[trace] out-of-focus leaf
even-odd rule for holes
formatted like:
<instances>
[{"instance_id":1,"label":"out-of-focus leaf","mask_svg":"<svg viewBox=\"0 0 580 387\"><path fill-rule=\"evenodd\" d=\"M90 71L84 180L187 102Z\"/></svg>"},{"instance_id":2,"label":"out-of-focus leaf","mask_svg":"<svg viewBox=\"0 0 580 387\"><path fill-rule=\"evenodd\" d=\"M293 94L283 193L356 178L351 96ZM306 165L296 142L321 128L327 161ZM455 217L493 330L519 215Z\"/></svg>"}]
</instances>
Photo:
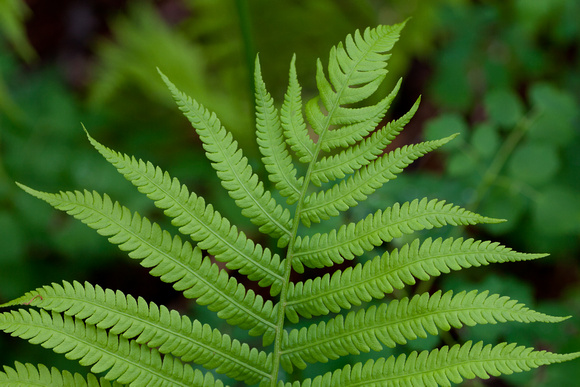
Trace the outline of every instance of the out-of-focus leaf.
<instances>
[{"instance_id":1,"label":"out-of-focus leaf","mask_svg":"<svg viewBox=\"0 0 580 387\"><path fill-rule=\"evenodd\" d=\"M234 132L245 132L249 127L249 120L245 111L249 106L249 99L235 97L248 92L244 89L236 90L227 89L222 74L214 74L208 66L203 50L191 41L178 30L167 25L153 8L146 3L134 3L127 16L120 17L112 25L114 41L101 42L98 48L98 53L100 60L96 70L96 80L90 89L90 100L93 106L116 106L111 101L123 101L123 91L130 92L137 90L142 93L143 99L173 107L172 102L156 70L157 67L182 87L183 91L189 95L195 95L197 100L216 113L227 127Z\"/></svg>"},{"instance_id":2,"label":"out-of-focus leaf","mask_svg":"<svg viewBox=\"0 0 580 387\"><path fill-rule=\"evenodd\" d=\"M560 166L560 160L558 155L556 149L548 144L536 143L528 143L520 146L515 150L509 162L508 169L511 176L516 179L534 185L545 183L551 179L556 173Z\"/></svg>"},{"instance_id":3,"label":"out-of-focus leaf","mask_svg":"<svg viewBox=\"0 0 580 387\"><path fill-rule=\"evenodd\" d=\"M20 262L24 257L25 250L24 237L22 227L19 221L10 213L5 211L0 211L0 270L2 270L2 266L8 263Z\"/></svg>"},{"instance_id":4,"label":"out-of-focus leaf","mask_svg":"<svg viewBox=\"0 0 580 387\"><path fill-rule=\"evenodd\" d=\"M455 176L466 176L474 174L476 172L478 164L477 165L476 161L473 156L462 152L457 152L450 156L447 165L447 169L450 175Z\"/></svg>"},{"instance_id":5,"label":"out-of-focus leaf","mask_svg":"<svg viewBox=\"0 0 580 387\"><path fill-rule=\"evenodd\" d=\"M424 136L427 141L430 141L442 138L458 133L464 136L468 133L468 127L463 117L457 114L444 114L427 122L425 126L425 131ZM442 150L450 150L456 148L461 142L461 138L457 138L452 141L442 148Z\"/></svg>"},{"instance_id":6,"label":"out-of-focus leaf","mask_svg":"<svg viewBox=\"0 0 580 387\"><path fill-rule=\"evenodd\" d=\"M534 210L534 222L536 227L543 232L547 234L580 234L580 193L564 186L558 186L554 185L546 189L535 203Z\"/></svg>"},{"instance_id":7,"label":"out-of-focus leaf","mask_svg":"<svg viewBox=\"0 0 580 387\"><path fill-rule=\"evenodd\" d=\"M563 146L567 145L574 135L574 128L571 122L562 117L557 111L544 111L534 120L529 129L529 137L538 142L545 142L559 146Z\"/></svg>"},{"instance_id":8,"label":"out-of-focus leaf","mask_svg":"<svg viewBox=\"0 0 580 387\"><path fill-rule=\"evenodd\" d=\"M551 18L561 10L567 0L536 0L532 1L524 0L517 0L515 3L516 16L520 25L527 27L526 28L530 33L534 33L542 27L545 22Z\"/></svg>"},{"instance_id":9,"label":"out-of-focus leaf","mask_svg":"<svg viewBox=\"0 0 580 387\"><path fill-rule=\"evenodd\" d=\"M461 110L467 110L472 103L473 97L466 74L466 68L459 63L454 63L452 58L449 64L439 70L433 79L431 89L434 99L442 105L448 107Z\"/></svg>"},{"instance_id":10,"label":"out-of-focus leaf","mask_svg":"<svg viewBox=\"0 0 580 387\"><path fill-rule=\"evenodd\" d=\"M481 156L485 158L489 158L495 154L498 149L500 145L501 139L496 128L492 124L488 123L484 123L476 126L471 136L471 144L476 151Z\"/></svg>"},{"instance_id":11,"label":"out-of-focus leaf","mask_svg":"<svg viewBox=\"0 0 580 387\"><path fill-rule=\"evenodd\" d=\"M560 146L566 146L575 134L574 121L578 116L579 112L577 100L575 102L574 96L549 84L544 83L535 84L530 88L529 95L532 105L536 110L538 115L529 129L529 137L539 141L551 143Z\"/></svg>"},{"instance_id":12,"label":"out-of-focus leaf","mask_svg":"<svg viewBox=\"0 0 580 387\"><path fill-rule=\"evenodd\" d=\"M8 40L13 46L20 57L26 61L30 61L34 59L36 55L34 50L28 41L24 26L24 21L30 12L25 2L21 0L2 0L0 3L0 32L5 35Z\"/></svg>"},{"instance_id":13,"label":"out-of-focus leaf","mask_svg":"<svg viewBox=\"0 0 580 387\"><path fill-rule=\"evenodd\" d=\"M529 94L533 106L540 110L558 114L562 120L567 121L571 120L577 116L578 114L577 102L575 101L573 96L566 92L561 90L550 84L546 83L534 84L530 89Z\"/></svg>"},{"instance_id":14,"label":"out-of-focus leaf","mask_svg":"<svg viewBox=\"0 0 580 387\"><path fill-rule=\"evenodd\" d=\"M524 115L524 107L522 102L515 92L509 89L499 89L488 92L485 97L485 107L490 119L491 120L504 128L512 129Z\"/></svg>"},{"instance_id":15,"label":"out-of-focus leaf","mask_svg":"<svg viewBox=\"0 0 580 387\"><path fill-rule=\"evenodd\" d=\"M478 211L486 216L503 218L508 220L502 223L489 225L483 225L482 227L492 234L502 234L516 229L521 218L526 208L526 201L522 194L504 187L494 187L484 199L479 207Z\"/></svg>"}]
</instances>

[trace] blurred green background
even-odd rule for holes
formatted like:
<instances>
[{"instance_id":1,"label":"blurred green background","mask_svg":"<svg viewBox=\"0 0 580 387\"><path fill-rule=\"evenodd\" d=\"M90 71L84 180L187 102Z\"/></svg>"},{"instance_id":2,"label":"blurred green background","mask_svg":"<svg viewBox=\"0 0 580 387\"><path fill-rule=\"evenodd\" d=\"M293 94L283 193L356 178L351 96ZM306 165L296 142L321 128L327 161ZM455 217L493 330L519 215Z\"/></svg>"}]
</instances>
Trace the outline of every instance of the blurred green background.
<instances>
[{"instance_id":1,"label":"blurred green background","mask_svg":"<svg viewBox=\"0 0 580 387\"><path fill-rule=\"evenodd\" d=\"M578 0L516 0L512 1L412 0L271 1L259 0L77 1L1 0L0 7L0 303L54 281L77 279L115 288L215 321L212 315L190 305L89 228L18 190L14 180L46 191L92 189L107 193L127 206L169 227L161 214L90 147L80 123L103 144L157 164L209 199L252 237L259 238L224 193L206 161L197 138L174 104L156 72L157 66L179 87L214 111L242 145L254 166L260 170L253 132L251 74L254 56L259 52L265 81L274 98L280 103L286 87L289 61L294 52L305 100L314 93L315 58L326 60L329 48L356 29L410 19L390 61L385 91L403 76L402 89L387 118L400 117L422 94L422 107L395 144L400 145L460 132L461 136L441 151L421 159L406 173L350 213L347 219L356 220L370 211L423 196L442 198L488 216L509 219L506 223L463 230L471 237L496 240L522 252L549 252L551 257L537 262L499 265L459 272L422 285L422 289L487 289L509 296L547 313L575 316L555 326L506 324L476 327L453 332L446 341L470 339L494 342L506 340L558 352L580 350L580 29ZM464 383L470 386L563 386L580 377L580 367L574 362L496 380ZM79 367L43 349L0 335L0 363L10 365L15 360L43 363L73 370ZM437 339L415 342L410 349L428 348L439 344ZM323 364L305 370L304 376L316 375L331 367ZM433 234L445 237L457 231L442 228Z\"/></svg>"}]
</instances>

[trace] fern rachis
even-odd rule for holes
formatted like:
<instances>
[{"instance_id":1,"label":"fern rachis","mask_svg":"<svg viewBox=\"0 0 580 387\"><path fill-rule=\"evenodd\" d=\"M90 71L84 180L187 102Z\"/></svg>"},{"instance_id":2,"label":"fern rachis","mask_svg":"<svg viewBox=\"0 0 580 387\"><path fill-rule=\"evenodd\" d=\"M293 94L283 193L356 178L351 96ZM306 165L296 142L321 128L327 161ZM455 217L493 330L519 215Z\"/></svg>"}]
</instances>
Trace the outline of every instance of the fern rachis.
<instances>
[{"instance_id":1,"label":"fern rachis","mask_svg":"<svg viewBox=\"0 0 580 387\"><path fill-rule=\"evenodd\" d=\"M237 143L212 112L183 93L161 74L179 107L198 133L205 151L223 185L242 212L263 233L276 242L277 251L254 242L202 198L157 166L109 149L89 136L89 141L113 166L161 209L187 241L112 200L108 195L85 191L46 193L21 185L24 190L87 224L184 296L206 307L228 323L263 339L260 349L232 337L209 325L148 301L88 283L68 282L43 286L3 305L11 309L0 314L0 330L45 346L91 368L86 377L37 365L17 363L0 373L0 382L48 385L112 385L221 386L220 374L253 386L292 386L447 385L478 377L507 374L580 357L580 353L561 355L505 343L495 345L469 342L400 356L380 357L383 349L462 326L510 321L556 323L565 319L533 311L512 299L485 291L424 293L375 305L364 305L417 282L457 270L494 263L538 259L545 255L519 253L497 243L459 238L417 239L350 267L303 281L291 282L291 272L328 267L365 255L398 237L433 228L501 222L433 198L394 204L358 220L325 233L308 234L309 226L337 216L362 202L418 158L450 141L453 137L401 147L384 153L384 149L417 112L419 101L402 117L375 131L401 86L400 80L391 93L374 105L361 107L385 79L388 53L399 37L403 24L359 31L331 49L327 71L318 60L316 76L319 95L303 105L293 57L290 66L289 86L279 109L268 92L256 59L255 78L257 141L269 179L286 203L279 203L251 167ZM379 352L376 359L352 364L301 382L291 379L295 368L370 351ZM244 285L253 280L268 292L255 292ZM304 325L304 320L324 315L324 321ZM245 275L248 280L238 281L230 271ZM309 133L309 127L318 135L315 141Z\"/></svg>"}]
</instances>

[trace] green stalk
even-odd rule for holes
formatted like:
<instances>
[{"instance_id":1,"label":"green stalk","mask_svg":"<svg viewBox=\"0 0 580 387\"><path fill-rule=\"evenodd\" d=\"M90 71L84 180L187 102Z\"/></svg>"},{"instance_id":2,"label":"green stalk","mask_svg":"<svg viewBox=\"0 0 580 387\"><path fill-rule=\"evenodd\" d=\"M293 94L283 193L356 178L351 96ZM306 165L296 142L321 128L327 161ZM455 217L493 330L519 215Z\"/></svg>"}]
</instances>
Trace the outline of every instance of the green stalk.
<instances>
[{"instance_id":1,"label":"green stalk","mask_svg":"<svg viewBox=\"0 0 580 387\"><path fill-rule=\"evenodd\" d=\"M254 62L256 55L252 33L250 12L248 6L248 0L235 0L239 21L240 30L242 38L244 55L244 59L247 71L248 90L250 91L250 98L253 102L255 92L253 80L254 68Z\"/></svg>"},{"instance_id":2,"label":"green stalk","mask_svg":"<svg viewBox=\"0 0 580 387\"><path fill-rule=\"evenodd\" d=\"M533 112L521 118L500 149L485 172L481 181L467 204L466 208L472 211L476 211L485 196L491 187L498 179L501 171L519 143L525 134L540 114Z\"/></svg>"},{"instance_id":3,"label":"green stalk","mask_svg":"<svg viewBox=\"0 0 580 387\"><path fill-rule=\"evenodd\" d=\"M280 358L282 354L282 350L281 346L285 320L285 310L287 298L287 292L292 270L292 259L294 255L294 247L296 238L301 220L301 214L304 203L311 178L312 171L321 149L322 137L326 131L323 131L319 139L312 159L309 165L305 176L301 194L296 209L292 227L291 238L289 243L285 262L284 279L280 294L278 314L276 338L275 338L273 354L273 372L271 380L271 387L276 387L280 365ZM328 117L327 119L328 123L327 126L330 126Z\"/></svg>"}]
</instances>

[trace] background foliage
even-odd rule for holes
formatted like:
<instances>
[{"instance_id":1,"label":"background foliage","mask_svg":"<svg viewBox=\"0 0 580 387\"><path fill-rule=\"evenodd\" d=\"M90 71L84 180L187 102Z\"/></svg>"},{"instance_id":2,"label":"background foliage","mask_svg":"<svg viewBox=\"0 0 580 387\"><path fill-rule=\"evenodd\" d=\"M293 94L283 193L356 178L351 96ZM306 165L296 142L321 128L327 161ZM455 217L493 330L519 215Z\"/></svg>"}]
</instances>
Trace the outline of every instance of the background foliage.
<instances>
[{"instance_id":1,"label":"background foliage","mask_svg":"<svg viewBox=\"0 0 580 387\"><path fill-rule=\"evenodd\" d=\"M449 342L465 336L490 342L506 339L559 352L571 352L580 349L580 272L580 115L580 26L575 18L580 12L580 3L574 0L500 1L479 2L463 0L385 1L296 1L172 0L153 2L53 2L6 0L0 2L0 285L0 303L52 281L85 279L193 313L202 313L146 274L91 230L16 189L15 180L49 191L85 187L106 192L156 221L163 220L144 198L133 195L131 187L90 149L80 125L81 121L93 135L115 148L159 164L206 197L211 195L220 211L235 214L200 152L200 145L185 121L176 113L155 68L159 67L186 92L214 110L245 148L254 144L251 116L252 90L250 79L254 54L260 52L264 78L275 98L281 99L291 54L297 52L298 75L306 94L313 89L315 57L356 28L399 22L412 16L389 64L391 85L402 75L405 83L391 113L400 117L422 93L422 106L398 141L413 142L459 132L463 134L443 151L422 160L411 174L400 176L390 189L355 211L367 213L388 203L426 196L443 198L488 216L509 219L506 223L465 231L483 239L487 236L523 252L550 252L553 257L532 263L496 266L463 272L417 286L456 290L482 288L505 293L545 313L578 316L537 334L537 326L487 325L451 333ZM67 361L45 350L1 336L0 363L9 365L16 359L58 365ZM579 377L580 371L571 362L506 379L513 385L551 386ZM439 343L421 341L422 349ZM233 219L239 225L247 221L241 217ZM484 385L506 385L491 380Z\"/></svg>"}]
</instances>

